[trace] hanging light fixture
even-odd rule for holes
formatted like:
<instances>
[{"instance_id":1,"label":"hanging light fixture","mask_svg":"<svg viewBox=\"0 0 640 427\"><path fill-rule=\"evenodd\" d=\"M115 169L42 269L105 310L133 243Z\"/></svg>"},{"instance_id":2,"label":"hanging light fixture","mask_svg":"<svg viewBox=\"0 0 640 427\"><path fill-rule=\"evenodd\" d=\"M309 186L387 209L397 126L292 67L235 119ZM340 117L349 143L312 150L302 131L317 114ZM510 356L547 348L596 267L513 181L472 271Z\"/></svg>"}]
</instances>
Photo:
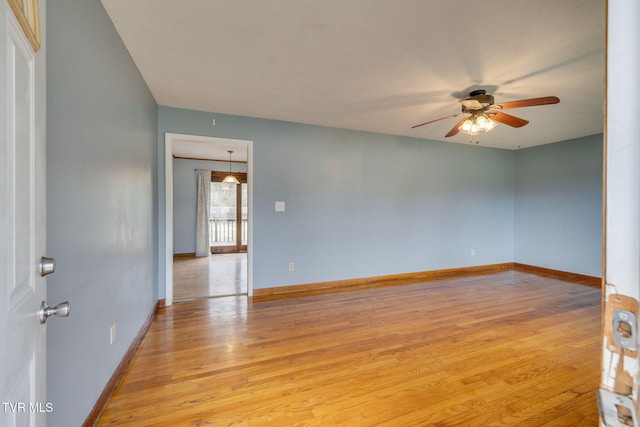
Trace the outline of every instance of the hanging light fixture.
<instances>
[{"instance_id":1,"label":"hanging light fixture","mask_svg":"<svg viewBox=\"0 0 640 427\"><path fill-rule=\"evenodd\" d=\"M228 150L229 156L229 175L228 175L224 178L222 182L225 183L239 184L240 183L238 179L231 173L231 156L233 152L233 150Z\"/></svg>"},{"instance_id":2,"label":"hanging light fixture","mask_svg":"<svg viewBox=\"0 0 640 427\"><path fill-rule=\"evenodd\" d=\"M481 132L487 132L494 128L497 124L495 121L488 117L483 114L474 114L473 116L463 122L459 129L462 132L471 135L477 135Z\"/></svg>"}]
</instances>

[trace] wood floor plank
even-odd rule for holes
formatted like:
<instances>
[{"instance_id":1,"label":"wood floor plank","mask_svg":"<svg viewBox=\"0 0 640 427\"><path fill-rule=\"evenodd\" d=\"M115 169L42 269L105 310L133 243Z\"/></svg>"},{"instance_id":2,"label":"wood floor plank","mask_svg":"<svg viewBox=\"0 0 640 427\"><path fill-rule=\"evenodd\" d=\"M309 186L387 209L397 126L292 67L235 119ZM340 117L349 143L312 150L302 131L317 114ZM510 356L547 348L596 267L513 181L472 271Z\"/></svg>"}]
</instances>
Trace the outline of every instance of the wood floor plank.
<instances>
[{"instance_id":1,"label":"wood floor plank","mask_svg":"<svg viewBox=\"0 0 640 427\"><path fill-rule=\"evenodd\" d=\"M174 256L173 277L174 301L181 301L227 295L242 294L247 294L247 253L239 253L217 254L204 257L196 257L195 254Z\"/></svg>"},{"instance_id":2,"label":"wood floor plank","mask_svg":"<svg viewBox=\"0 0 640 427\"><path fill-rule=\"evenodd\" d=\"M319 426L335 425L354 426L525 426L598 425L595 397L599 382L600 290L516 270L497 273L315 296L256 302L240 297L184 302L160 311L97 425L144 426L148 425Z\"/></svg>"}]
</instances>

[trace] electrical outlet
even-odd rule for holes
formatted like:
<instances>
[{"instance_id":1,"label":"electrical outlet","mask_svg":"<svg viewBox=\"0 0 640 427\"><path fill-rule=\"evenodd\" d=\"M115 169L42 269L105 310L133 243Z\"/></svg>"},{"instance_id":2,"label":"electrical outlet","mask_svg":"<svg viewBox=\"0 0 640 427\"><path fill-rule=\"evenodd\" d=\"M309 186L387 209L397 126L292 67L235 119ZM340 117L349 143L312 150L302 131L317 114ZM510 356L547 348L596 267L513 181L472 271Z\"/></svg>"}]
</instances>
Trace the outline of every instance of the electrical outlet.
<instances>
[{"instance_id":1,"label":"electrical outlet","mask_svg":"<svg viewBox=\"0 0 640 427\"><path fill-rule=\"evenodd\" d=\"M471 254L471 256L475 256L476 252L475 248L472 248L470 252Z\"/></svg>"},{"instance_id":2,"label":"electrical outlet","mask_svg":"<svg viewBox=\"0 0 640 427\"><path fill-rule=\"evenodd\" d=\"M288 270L290 271L294 271L294 267L295 267L293 262L290 262L288 265Z\"/></svg>"},{"instance_id":3,"label":"electrical outlet","mask_svg":"<svg viewBox=\"0 0 640 427\"><path fill-rule=\"evenodd\" d=\"M111 325L110 330L110 344L112 344L115 342L116 338L116 325L115 323Z\"/></svg>"}]
</instances>

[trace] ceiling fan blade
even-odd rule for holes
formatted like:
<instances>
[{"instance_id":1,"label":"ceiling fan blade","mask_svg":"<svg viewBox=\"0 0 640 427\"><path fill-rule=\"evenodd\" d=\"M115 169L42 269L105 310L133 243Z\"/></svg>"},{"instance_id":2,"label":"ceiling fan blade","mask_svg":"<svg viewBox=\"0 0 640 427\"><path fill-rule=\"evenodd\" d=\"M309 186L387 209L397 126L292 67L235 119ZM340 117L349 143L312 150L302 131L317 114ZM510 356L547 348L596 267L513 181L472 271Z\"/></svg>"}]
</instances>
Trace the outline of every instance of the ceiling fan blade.
<instances>
[{"instance_id":1,"label":"ceiling fan blade","mask_svg":"<svg viewBox=\"0 0 640 427\"><path fill-rule=\"evenodd\" d=\"M517 128L521 127L529 123L529 121L507 114L506 113L496 112L495 115L491 115L490 118L498 122Z\"/></svg>"},{"instance_id":2,"label":"ceiling fan blade","mask_svg":"<svg viewBox=\"0 0 640 427\"><path fill-rule=\"evenodd\" d=\"M521 100L507 102L499 104L503 109L508 109L526 107L542 105L556 104L560 102L559 98L554 96L550 96L546 97L537 98Z\"/></svg>"},{"instance_id":3,"label":"ceiling fan blade","mask_svg":"<svg viewBox=\"0 0 640 427\"><path fill-rule=\"evenodd\" d=\"M451 118L456 117L464 113L459 113L455 114L444 117L426 122L412 126L411 129L415 128L432 123L443 120Z\"/></svg>"},{"instance_id":4,"label":"ceiling fan blade","mask_svg":"<svg viewBox=\"0 0 640 427\"><path fill-rule=\"evenodd\" d=\"M464 122L467 118L464 118L457 123L445 136L446 137L450 137L455 135L459 132L459 128Z\"/></svg>"}]
</instances>

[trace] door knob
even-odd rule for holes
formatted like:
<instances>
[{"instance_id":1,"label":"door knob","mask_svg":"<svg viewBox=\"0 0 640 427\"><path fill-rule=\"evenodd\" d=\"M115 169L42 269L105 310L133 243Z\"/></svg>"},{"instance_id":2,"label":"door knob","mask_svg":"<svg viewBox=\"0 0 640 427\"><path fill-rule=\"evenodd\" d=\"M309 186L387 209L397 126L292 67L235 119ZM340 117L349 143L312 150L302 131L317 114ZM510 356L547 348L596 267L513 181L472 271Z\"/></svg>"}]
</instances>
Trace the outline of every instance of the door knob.
<instances>
[{"instance_id":1,"label":"door knob","mask_svg":"<svg viewBox=\"0 0 640 427\"><path fill-rule=\"evenodd\" d=\"M53 315L60 317L68 317L70 312L70 305L68 301L66 301L56 305L55 307L49 307L45 301L42 301L41 307L38 313L39 315L40 323L43 324L46 322L47 318Z\"/></svg>"},{"instance_id":2,"label":"door knob","mask_svg":"<svg viewBox=\"0 0 640 427\"><path fill-rule=\"evenodd\" d=\"M40 274L41 276L45 276L47 275L55 272L55 260L54 258L44 257L45 256L41 257L41 261L39 266L40 268Z\"/></svg>"}]
</instances>

